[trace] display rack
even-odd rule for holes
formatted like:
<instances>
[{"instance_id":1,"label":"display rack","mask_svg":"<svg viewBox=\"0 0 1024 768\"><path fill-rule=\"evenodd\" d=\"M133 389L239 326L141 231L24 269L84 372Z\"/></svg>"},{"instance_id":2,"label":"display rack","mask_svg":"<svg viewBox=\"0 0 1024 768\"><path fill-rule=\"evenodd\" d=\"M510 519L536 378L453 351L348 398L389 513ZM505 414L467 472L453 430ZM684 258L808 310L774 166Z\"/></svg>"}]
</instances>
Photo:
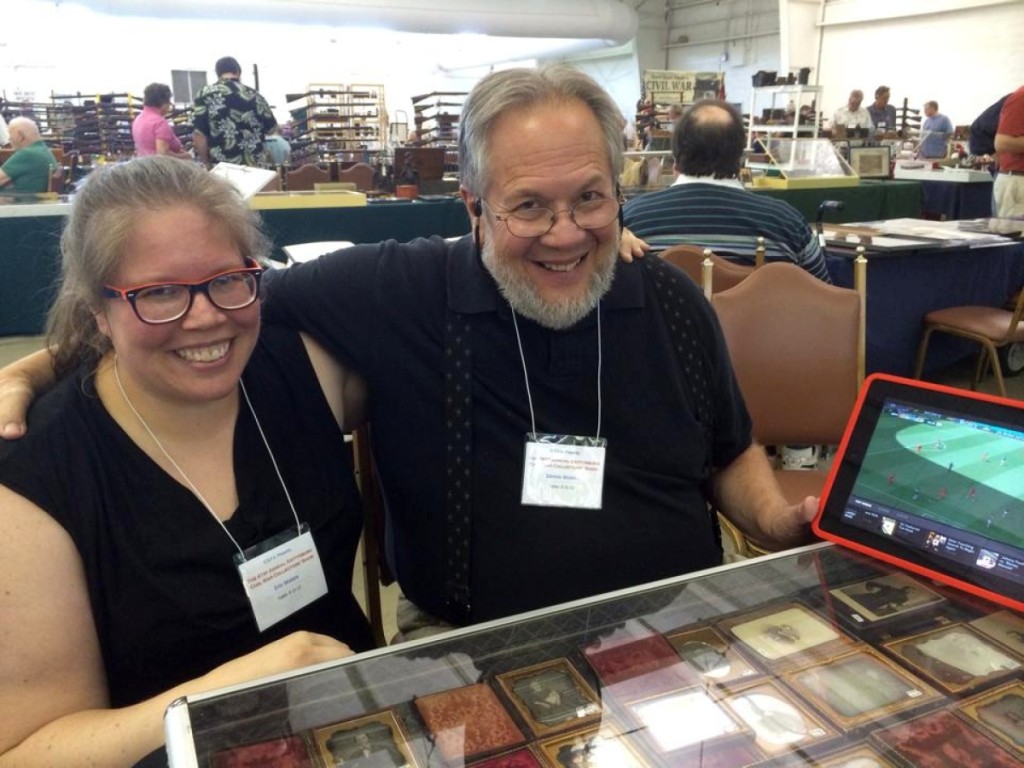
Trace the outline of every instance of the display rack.
<instances>
[{"instance_id":1,"label":"display rack","mask_svg":"<svg viewBox=\"0 0 1024 768\"><path fill-rule=\"evenodd\" d=\"M131 128L132 122L143 106L142 100L127 93L116 93L85 95L79 92L75 94L54 94L48 112L45 136L62 145L66 151L75 151L82 157L102 157L109 160L115 160L133 157L135 151Z\"/></svg>"},{"instance_id":2,"label":"display rack","mask_svg":"<svg viewBox=\"0 0 1024 768\"><path fill-rule=\"evenodd\" d=\"M920 135L921 126L922 120L919 109L912 108L908 106L908 99L904 98L902 106L896 108L896 125L899 126L899 136L903 138L913 138Z\"/></svg>"},{"instance_id":3,"label":"display rack","mask_svg":"<svg viewBox=\"0 0 1024 768\"><path fill-rule=\"evenodd\" d=\"M371 162L385 147L386 127L383 85L349 84L310 84L305 93L285 95L294 124L293 137L293 156L296 161L313 162Z\"/></svg>"},{"instance_id":4,"label":"display rack","mask_svg":"<svg viewBox=\"0 0 1024 768\"><path fill-rule=\"evenodd\" d=\"M814 86L798 84L789 84L752 88L747 146L752 148L756 134L769 135L783 135L794 139L798 137L817 138L820 130L820 114L818 104L823 90L821 86Z\"/></svg>"},{"instance_id":5,"label":"display rack","mask_svg":"<svg viewBox=\"0 0 1024 768\"><path fill-rule=\"evenodd\" d=\"M415 130L420 143L424 145L456 145L458 138L458 126L463 101L467 94L463 92L430 92L432 93L412 97Z\"/></svg>"}]
</instances>

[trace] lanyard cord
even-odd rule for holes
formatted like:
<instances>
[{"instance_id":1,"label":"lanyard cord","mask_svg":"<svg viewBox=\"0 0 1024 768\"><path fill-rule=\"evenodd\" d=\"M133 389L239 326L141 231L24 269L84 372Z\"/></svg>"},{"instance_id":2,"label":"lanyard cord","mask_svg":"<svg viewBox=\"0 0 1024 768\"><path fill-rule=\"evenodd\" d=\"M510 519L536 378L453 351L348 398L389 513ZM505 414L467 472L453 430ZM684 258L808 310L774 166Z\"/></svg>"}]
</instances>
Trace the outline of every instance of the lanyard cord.
<instances>
[{"instance_id":1,"label":"lanyard cord","mask_svg":"<svg viewBox=\"0 0 1024 768\"><path fill-rule=\"evenodd\" d=\"M244 561L245 556L242 548L194 484L164 447L129 398L123 386L119 374L117 357L115 352L114 363L114 377L121 395L131 411L167 460L171 463L197 498L211 515L231 541ZM245 400L269 455L296 523L297 531L301 534L301 526L298 515L263 430L245 388L244 382L240 378L239 383Z\"/></svg>"},{"instance_id":2,"label":"lanyard cord","mask_svg":"<svg viewBox=\"0 0 1024 768\"><path fill-rule=\"evenodd\" d=\"M602 387L601 383L602 361L602 346L601 323L600 300L597 305L597 340L598 350L597 373L597 425L595 439L600 439L602 409ZM529 384L529 380L523 347L514 309L509 305L512 312L512 318L522 365L527 396L531 419L531 436L536 436L537 432L532 397Z\"/></svg>"}]
</instances>

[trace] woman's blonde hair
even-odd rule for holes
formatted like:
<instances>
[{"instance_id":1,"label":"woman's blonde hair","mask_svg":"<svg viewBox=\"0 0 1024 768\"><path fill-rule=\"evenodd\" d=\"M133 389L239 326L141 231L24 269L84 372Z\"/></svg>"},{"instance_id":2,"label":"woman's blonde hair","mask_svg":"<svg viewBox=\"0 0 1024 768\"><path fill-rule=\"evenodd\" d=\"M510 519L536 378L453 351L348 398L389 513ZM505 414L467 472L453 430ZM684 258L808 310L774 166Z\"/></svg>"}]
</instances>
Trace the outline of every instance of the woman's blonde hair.
<instances>
[{"instance_id":1,"label":"woman's blonde hair","mask_svg":"<svg viewBox=\"0 0 1024 768\"><path fill-rule=\"evenodd\" d=\"M82 364L95 364L110 347L110 341L97 327L94 315L103 302L102 289L111 281L124 255L123 249L137 222L145 214L165 211L174 206L186 205L201 211L222 228L244 256L262 262L269 254L269 242L261 230L260 220L231 185L192 163L164 156L150 156L99 168L88 176L82 190L76 194L70 215L61 238L62 274L58 294L47 320L47 344L54 352L54 370L61 375Z\"/></svg>"}]
</instances>

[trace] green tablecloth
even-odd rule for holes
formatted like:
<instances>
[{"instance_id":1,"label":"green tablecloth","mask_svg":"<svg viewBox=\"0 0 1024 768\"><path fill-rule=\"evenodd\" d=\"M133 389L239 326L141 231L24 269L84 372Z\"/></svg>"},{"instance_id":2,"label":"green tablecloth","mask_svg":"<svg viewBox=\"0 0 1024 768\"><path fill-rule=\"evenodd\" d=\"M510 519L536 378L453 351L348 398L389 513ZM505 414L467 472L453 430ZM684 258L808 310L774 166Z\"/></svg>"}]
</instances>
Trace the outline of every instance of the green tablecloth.
<instances>
[{"instance_id":1,"label":"green tablecloth","mask_svg":"<svg viewBox=\"0 0 1024 768\"><path fill-rule=\"evenodd\" d=\"M867 180L861 179L859 186L815 189L756 189L756 193L785 200L803 214L812 225L816 221L818 205L824 200L839 200L846 204L844 210L826 213L824 221L835 223L856 222L898 218L920 218L922 214L922 191L920 182L903 180Z\"/></svg>"},{"instance_id":2,"label":"green tablecloth","mask_svg":"<svg viewBox=\"0 0 1024 768\"><path fill-rule=\"evenodd\" d=\"M462 200L451 198L429 201L378 202L365 207L282 209L260 211L265 227L275 246L275 257L283 259L280 247L304 242L345 240L361 243L393 239L404 241L420 236L440 235L446 237L466 234L469 230L469 221ZM59 273L59 240L68 206L53 204L42 206L5 206L0 217L0 336L37 334L42 332Z\"/></svg>"}]
</instances>

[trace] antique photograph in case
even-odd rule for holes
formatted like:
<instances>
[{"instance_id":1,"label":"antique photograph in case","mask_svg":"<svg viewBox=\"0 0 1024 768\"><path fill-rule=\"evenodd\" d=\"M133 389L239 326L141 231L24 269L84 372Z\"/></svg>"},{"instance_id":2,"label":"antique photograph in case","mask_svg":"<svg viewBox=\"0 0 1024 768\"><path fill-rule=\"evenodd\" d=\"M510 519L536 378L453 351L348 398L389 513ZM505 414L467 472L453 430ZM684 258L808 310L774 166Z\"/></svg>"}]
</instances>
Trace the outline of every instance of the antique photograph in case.
<instances>
[{"instance_id":1,"label":"antique photograph in case","mask_svg":"<svg viewBox=\"0 0 1024 768\"><path fill-rule=\"evenodd\" d=\"M602 685L602 697L607 703L610 699L619 702L645 694L673 690L699 683L699 677L690 667L684 664L671 644L661 634L651 633L644 635L623 635L619 637L608 637L581 649L584 657L597 675Z\"/></svg>"},{"instance_id":2,"label":"antique photograph in case","mask_svg":"<svg viewBox=\"0 0 1024 768\"><path fill-rule=\"evenodd\" d=\"M642 732L658 752L664 755L686 749L702 746L702 751L712 743L742 732L744 727L734 714L720 704L702 687L695 687L634 701L628 705L628 710L639 725Z\"/></svg>"},{"instance_id":3,"label":"antique photograph in case","mask_svg":"<svg viewBox=\"0 0 1024 768\"><path fill-rule=\"evenodd\" d=\"M726 686L733 683L752 681L763 674L739 653L725 637L711 626L666 634L666 638L686 664L698 674L703 682Z\"/></svg>"},{"instance_id":4,"label":"antique photograph in case","mask_svg":"<svg viewBox=\"0 0 1024 768\"><path fill-rule=\"evenodd\" d=\"M959 695L972 691L978 687L1017 673L1021 670L1021 662L1010 653L967 625L959 624L887 643L885 647L902 660L912 669L950 695Z\"/></svg>"},{"instance_id":5,"label":"antique photograph in case","mask_svg":"<svg viewBox=\"0 0 1024 768\"><path fill-rule=\"evenodd\" d=\"M946 600L942 596L928 588L912 576L899 572L865 580L849 585L828 590L832 597L850 609L849 617L856 624L868 624L894 618L909 612L936 605ZM842 606L833 605L836 611L843 611Z\"/></svg>"},{"instance_id":6,"label":"antique photograph in case","mask_svg":"<svg viewBox=\"0 0 1024 768\"><path fill-rule=\"evenodd\" d=\"M1017 681L961 702L960 713L972 719L984 731L1020 755L1024 758L1024 682Z\"/></svg>"},{"instance_id":7,"label":"antique photograph in case","mask_svg":"<svg viewBox=\"0 0 1024 768\"><path fill-rule=\"evenodd\" d=\"M600 718L601 706L598 696L568 660L562 658L497 675L497 681L502 689L535 736L543 736L573 727L579 727Z\"/></svg>"},{"instance_id":8,"label":"antique photograph in case","mask_svg":"<svg viewBox=\"0 0 1024 768\"><path fill-rule=\"evenodd\" d=\"M651 768L651 764L644 760L621 731L607 724L600 724L583 730L549 738L539 742L538 747L548 768Z\"/></svg>"},{"instance_id":9,"label":"antique photograph in case","mask_svg":"<svg viewBox=\"0 0 1024 768\"><path fill-rule=\"evenodd\" d=\"M329 725L313 730L313 737L323 763L329 768L352 764L370 764L384 768L419 768L411 747L398 719L392 709L378 712Z\"/></svg>"},{"instance_id":10,"label":"antique photograph in case","mask_svg":"<svg viewBox=\"0 0 1024 768\"><path fill-rule=\"evenodd\" d=\"M786 674L784 679L787 684L809 701L831 721L845 731L936 699L939 695L937 691L885 659L873 649L866 649L841 656L815 666Z\"/></svg>"},{"instance_id":11,"label":"antique photograph in case","mask_svg":"<svg viewBox=\"0 0 1024 768\"><path fill-rule=\"evenodd\" d=\"M718 625L743 643L743 647L753 654L754 658L770 667L777 673L783 670L805 666L838 655L851 649L857 644L854 639L804 605L796 603L787 603L729 619Z\"/></svg>"},{"instance_id":12,"label":"antique photograph in case","mask_svg":"<svg viewBox=\"0 0 1024 768\"><path fill-rule=\"evenodd\" d=\"M275 768L318 768L319 764L313 755L305 738L296 734L253 744L234 747L216 752L210 758L210 768L248 768L252 766L275 766Z\"/></svg>"},{"instance_id":13,"label":"antique photograph in case","mask_svg":"<svg viewBox=\"0 0 1024 768\"><path fill-rule=\"evenodd\" d=\"M467 759L509 749L524 743L525 737L502 705L494 691L486 684L478 683L415 698L413 702L442 756L447 761Z\"/></svg>"},{"instance_id":14,"label":"antique photograph in case","mask_svg":"<svg viewBox=\"0 0 1024 768\"><path fill-rule=\"evenodd\" d=\"M803 753L795 753L766 761L758 764L756 768L901 768L885 757L876 747L866 743L827 755L813 757Z\"/></svg>"},{"instance_id":15,"label":"antique photograph in case","mask_svg":"<svg viewBox=\"0 0 1024 768\"><path fill-rule=\"evenodd\" d=\"M1020 764L1018 758L973 727L964 719L947 710L942 710L883 729L872 732L871 736L881 747L891 750L910 765L921 768L1019 768Z\"/></svg>"},{"instance_id":16,"label":"antique photograph in case","mask_svg":"<svg viewBox=\"0 0 1024 768\"><path fill-rule=\"evenodd\" d=\"M837 736L837 732L823 720L773 682L767 681L729 695L723 701L754 733L756 746L767 756L774 756L797 749L804 749Z\"/></svg>"},{"instance_id":17,"label":"antique photograph in case","mask_svg":"<svg viewBox=\"0 0 1024 768\"><path fill-rule=\"evenodd\" d=\"M969 622L972 627L1014 651L1024 658L1024 619L1018 614L1009 610L999 610Z\"/></svg>"},{"instance_id":18,"label":"antique photograph in case","mask_svg":"<svg viewBox=\"0 0 1024 768\"><path fill-rule=\"evenodd\" d=\"M521 748L468 764L469 768L544 768L544 764L534 751L532 746L526 746Z\"/></svg>"}]
</instances>

